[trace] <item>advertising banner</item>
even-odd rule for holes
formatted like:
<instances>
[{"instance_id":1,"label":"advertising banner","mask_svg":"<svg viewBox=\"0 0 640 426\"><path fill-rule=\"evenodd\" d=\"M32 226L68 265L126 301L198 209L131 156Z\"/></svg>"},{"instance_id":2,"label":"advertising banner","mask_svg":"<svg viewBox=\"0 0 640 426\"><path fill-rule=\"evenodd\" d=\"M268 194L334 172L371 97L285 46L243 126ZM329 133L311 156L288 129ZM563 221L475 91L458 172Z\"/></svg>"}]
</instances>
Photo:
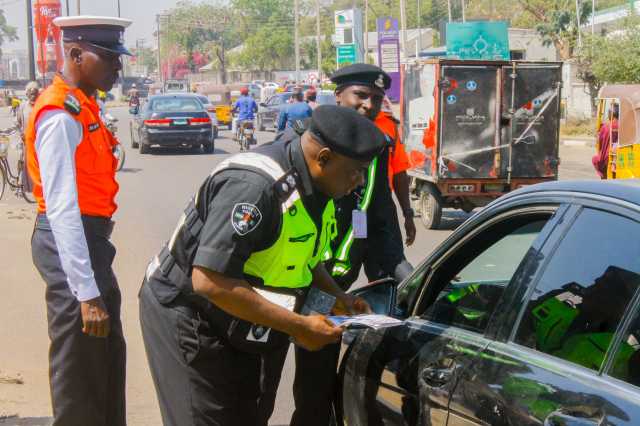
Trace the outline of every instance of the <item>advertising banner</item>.
<instances>
[{"instance_id":1,"label":"advertising banner","mask_svg":"<svg viewBox=\"0 0 640 426\"><path fill-rule=\"evenodd\" d=\"M378 55L380 67L392 77L392 83L390 88L387 92L387 96L394 102L398 102L400 98L401 79L400 66L400 56L399 27L397 19L390 17L386 17L377 19L378 49Z\"/></svg>"},{"instance_id":2,"label":"advertising banner","mask_svg":"<svg viewBox=\"0 0 640 426\"><path fill-rule=\"evenodd\" d=\"M475 21L477 22L455 23L448 23L446 27L446 40L447 56L451 58L466 60L502 60L506 61L510 60L510 55L508 33L508 25L506 21Z\"/></svg>"},{"instance_id":3,"label":"advertising banner","mask_svg":"<svg viewBox=\"0 0 640 426\"><path fill-rule=\"evenodd\" d=\"M43 75L50 73L59 72L62 70L63 60L60 29L53 24L53 20L61 15L61 5L60 0L37 0L33 5L34 26L37 43L37 61L39 72Z\"/></svg>"}]
</instances>

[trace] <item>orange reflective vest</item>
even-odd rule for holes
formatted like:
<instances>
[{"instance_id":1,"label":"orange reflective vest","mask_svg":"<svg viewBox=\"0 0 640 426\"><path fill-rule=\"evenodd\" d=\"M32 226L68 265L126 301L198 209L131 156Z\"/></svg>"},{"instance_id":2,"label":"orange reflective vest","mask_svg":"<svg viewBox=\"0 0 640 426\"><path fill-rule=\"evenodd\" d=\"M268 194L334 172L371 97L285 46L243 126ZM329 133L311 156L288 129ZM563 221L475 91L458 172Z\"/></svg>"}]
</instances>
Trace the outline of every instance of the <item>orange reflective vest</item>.
<instances>
[{"instance_id":1,"label":"orange reflective vest","mask_svg":"<svg viewBox=\"0 0 640 426\"><path fill-rule=\"evenodd\" d=\"M51 84L38 98L34 106L26 129L25 136L27 169L33 181L33 194L38 204L38 213L46 213L46 203L44 197L38 156L35 147L37 121L43 112L54 109L64 109L82 125L82 139L75 152L76 179L79 208L82 215L111 217L117 208L114 200L119 188L115 178L116 160L112 153L112 148L117 142L101 121L98 106L94 98L89 98L79 89L69 86L60 76L56 76ZM67 143L67 141L46 141L55 144Z\"/></svg>"},{"instance_id":2,"label":"orange reflective vest","mask_svg":"<svg viewBox=\"0 0 640 426\"><path fill-rule=\"evenodd\" d=\"M381 111L373 122L378 128L380 130L392 140L392 147L390 151L388 166L388 175L390 188L393 189L393 178L395 174L407 171L410 167L409 160L399 135L397 123L392 114Z\"/></svg>"}]
</instances>

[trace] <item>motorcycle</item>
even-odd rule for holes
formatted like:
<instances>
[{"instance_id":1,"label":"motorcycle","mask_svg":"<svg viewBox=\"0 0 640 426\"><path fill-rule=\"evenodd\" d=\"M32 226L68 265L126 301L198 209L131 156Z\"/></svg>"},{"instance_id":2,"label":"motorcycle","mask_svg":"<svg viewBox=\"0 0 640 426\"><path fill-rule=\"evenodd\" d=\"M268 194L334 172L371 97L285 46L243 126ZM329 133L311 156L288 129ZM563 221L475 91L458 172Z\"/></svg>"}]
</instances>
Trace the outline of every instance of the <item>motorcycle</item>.
<instances>
[{"instance_id":1,"label":"motorcycle","mask_svg":"<svg viewBox=\"0 0 640 426\"><path fill-rule=\"evenodd\" d=\"M119 141L113 148L112 152L117 161L116 171L120 171L124 165L126 154L123 146ZM104 122L107 129L111 132L114 137L116 137L117 128L116 124L119 120L110 114L108 113L104 115Z\"/></svg>"},{"instance_id":2,"label":"motorcycle","mask_svg":"<svg viewBox=\"0 0 640 426\"><path fill-rule=\"evenodd\" d=\"M240 146L240 151L248 151L251 145L257 144L257 140L255 138L255 130L253 121L243 121L239 126L237 130L236 140L237 140Z\"/></svg>"}]
</instances>

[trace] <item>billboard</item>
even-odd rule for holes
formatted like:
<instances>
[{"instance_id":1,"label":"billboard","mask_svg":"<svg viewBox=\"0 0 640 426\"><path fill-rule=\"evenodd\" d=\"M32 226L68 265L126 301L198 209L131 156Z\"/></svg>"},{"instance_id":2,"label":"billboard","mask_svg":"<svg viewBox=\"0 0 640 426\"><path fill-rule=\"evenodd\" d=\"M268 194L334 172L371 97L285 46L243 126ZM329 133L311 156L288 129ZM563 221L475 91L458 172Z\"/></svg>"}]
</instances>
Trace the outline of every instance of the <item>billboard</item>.
<instances>
[{"instance_id":1,"label":"billboard","mask_svg":"<svg viewBox=\"0 0 640 426\"><path fill-rule=\"evenodd\" d=\"M348 59L343 60L342 64L360 62L364 62L365 51L363 29L363 17L362 10L358 9L348 9L335 11L334 18L335 28L335 32L334 36L337 47L354 45L344 49L355 49L355 60L352 60L351 55ZM341 55L338 48L337 50L338 65L340 65L340 59Z\"/></svg>"},{"instance_id":2,"label":"billboard","mask_svg":"<svg viewBox=\"0 0 640 426\"><path fill-rule=\"evenodd\" d=\"M510 56L508 32L508 25L506 21L474 21L476 22L454 23L448 23L446 27L446 40L447 56L451 58L466 60L510 60Z\"/></svg>"},{"instance_id":3,"label":"billboard","mask_svg":"<svg viewBox=\"0 0 640 426\"><path fill-rule=\"evenodd\" d=\"M401 78L400 69L400 54L399 31L398 19L390 17L386 17L377 19L378 49L378 54L379 64L382 69L389 74L392 79L392 83L390 88L387 92L387 96L394 102L398 102L400 99Z\"/></svg>"},{"instance_id":4,"label":"billboard","mask_svg":"<svg viewBox=\"0 0 640 426\"><path fill-rule=\"evenodd\" d=\"M63 66L63 59L60 29L53 24L53 20L61 15L61 5L60 0L37 0L33 5L34 26L36 38L37 50L36 60L40 74L44 75L61 71Z\"/></svg>"},{"instance_id":5,"label":"billboard","mask_svg":"<svg viewBox=\"0 0 640 426\"><path fill-rule=\"evenodd\" d=\"M352 44L346 44L338 45L336 49L337 53L337 63L338 67L346 66L353 64L357 62L357 57L356 48L355 44L351 43Z\"/></svg>"}]
</instances>

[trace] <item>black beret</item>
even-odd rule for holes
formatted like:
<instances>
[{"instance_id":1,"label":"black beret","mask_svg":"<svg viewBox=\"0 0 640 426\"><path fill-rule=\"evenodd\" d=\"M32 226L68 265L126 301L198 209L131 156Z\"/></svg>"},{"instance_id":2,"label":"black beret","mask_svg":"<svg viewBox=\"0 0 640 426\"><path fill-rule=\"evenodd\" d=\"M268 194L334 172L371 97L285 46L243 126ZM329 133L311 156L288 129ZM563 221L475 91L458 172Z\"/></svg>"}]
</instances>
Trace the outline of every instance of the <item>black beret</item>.
<instances>
[{"instance_id":1,"label":"black beret","mask_svg":"<svg viewBox=\"0 0 640 426\"><path fill-rule=\"evenodd\" d=\"M324 145L336 152L350 158L365 161L370 161L381 153L386 143L384 134L378 129L374 123L351 108L332 105L321 105L314 110L309 127L309 132Z\"/></svg>"},{"instance_id":2,"label":"black beret","mask_svg":"<svg viewBox=\"0 0 640 426\"><path fill-rule=\"evenodd\" d=\"M330 77L332 82L336 84L338 90L347 86L356 85L370 86L382 90L387 90L391 85L391 77L383 70L379 67L374 65L362 63L357 63L352 65L339 69Z\"/></svg>"}]
</instances>

